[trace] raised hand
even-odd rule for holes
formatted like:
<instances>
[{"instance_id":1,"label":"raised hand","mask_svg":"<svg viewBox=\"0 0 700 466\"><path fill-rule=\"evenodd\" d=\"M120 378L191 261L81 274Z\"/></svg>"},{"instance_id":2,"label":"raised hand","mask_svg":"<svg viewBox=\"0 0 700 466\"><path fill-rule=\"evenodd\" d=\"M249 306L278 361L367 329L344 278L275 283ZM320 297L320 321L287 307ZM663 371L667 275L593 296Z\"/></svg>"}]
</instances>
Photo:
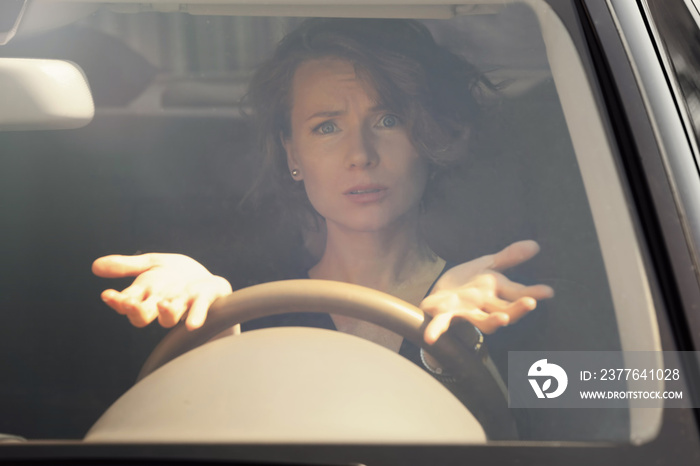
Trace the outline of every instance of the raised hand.
<instances>
[{"instance_id":1,"label":"raised hand","mask_svg":"<svg viewBox=\"0 0 700 466\"><path fill-rule=\"evenodd\" d=\"M146 326L157 318L162 327L172 327L186 315L186 326L190 330L198 328L204 323L210 305L216 298L232 293L231 285L226 279L212 274L203 266L193 259L183 255L152 253L132 256L112 255L99 258L92 265L92 272L100 277L109 278L136 277L133 283L121 292L113 289L108 289L102 292L101 297L105 303L121 314L126 316L135 327Z\"/></svg>"},{"instance_id":2,"label":"raised hand","mask_svg":"<svg viewBox=\"0 0 700 466\"><path fill-rule=\"evenodd\" d=\"M499 272L531 259L539 252L539 245L533 241L521 241L512 244L495 254L483 256L479 258L459 265L447 271L436 283L431 293L420 304L420 308L433 318L426 328L424 338L428 344L433 344L449 327L453 319L461 319L469 321L484 333L492 333L501 327L516 322L526 314L535 308L538 300L550 298L554 295L553 289L545 285L526 286L510 280Z\"/></svg>"}]
</instances>

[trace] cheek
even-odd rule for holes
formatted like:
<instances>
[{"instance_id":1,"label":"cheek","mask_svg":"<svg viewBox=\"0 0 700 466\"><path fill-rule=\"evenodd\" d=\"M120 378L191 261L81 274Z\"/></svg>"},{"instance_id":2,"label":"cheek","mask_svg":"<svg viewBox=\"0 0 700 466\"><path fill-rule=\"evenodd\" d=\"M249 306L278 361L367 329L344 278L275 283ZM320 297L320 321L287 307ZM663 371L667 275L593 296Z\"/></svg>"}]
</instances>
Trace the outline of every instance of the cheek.
<instances>
[{"instance_id":1,"label":"cheek","mask_svg":"<svg viewBox=\"0 0 700 466\"><path fill-rule=\"evenodd\" d=\"M322 163L310 163L307 159L306 163L301 162L301 168L304 175L303 182L307 197L314 208L318 212L323 215L324 207L329 201L332 195L333 187L339 185L334 177L334 172L327 167Z\"/></svg>"}]
</instances>

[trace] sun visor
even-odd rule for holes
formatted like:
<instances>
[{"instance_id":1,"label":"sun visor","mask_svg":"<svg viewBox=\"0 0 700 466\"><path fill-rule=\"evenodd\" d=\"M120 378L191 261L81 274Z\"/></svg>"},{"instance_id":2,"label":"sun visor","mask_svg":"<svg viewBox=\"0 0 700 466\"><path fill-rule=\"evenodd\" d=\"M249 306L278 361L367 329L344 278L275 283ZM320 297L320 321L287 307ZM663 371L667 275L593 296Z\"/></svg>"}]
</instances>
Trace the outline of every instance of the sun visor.
<instances>
[{"instance_id":1,"label":"sun visor","mask_svg":"<svg viewBox=\"0 0 700 466\"><path fill-rule=\"evenodd\" d=\"M0 3L0 45L6 44L16 33L21 19L26 9L26 0L6 0Z\"/></svg>"}]
</instances>

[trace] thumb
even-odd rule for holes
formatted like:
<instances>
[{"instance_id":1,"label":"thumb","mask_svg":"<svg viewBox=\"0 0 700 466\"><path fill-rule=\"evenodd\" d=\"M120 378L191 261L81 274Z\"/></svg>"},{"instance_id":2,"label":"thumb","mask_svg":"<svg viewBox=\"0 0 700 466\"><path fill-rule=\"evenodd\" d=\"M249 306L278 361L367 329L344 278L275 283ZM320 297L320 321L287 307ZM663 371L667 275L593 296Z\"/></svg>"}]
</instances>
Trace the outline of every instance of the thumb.
<instances>
[{"instance_id":1,"label":"thumb","mask_svg":"<svg viewBox=\"0 0 700 466\"><path fill-rule=\"evenodd\" d=\"M491 256L493 262L491 268L500 271L513 267L530 259L536 255L540 250L538 243L532 240L526 240L513 243L497 253Z\"/></svg>"},{"instance_id":2,"label":"thumb","mask_svg":"<svg viewBox=\"0 0 700 466\"><path fill-rule=\"evenodd\" d=\"M150 269L155 265L150 254L144 254L135 256L115 255L110 255L101 257L94 261L92 265L92 272L96 275L105 278L116 278L136 276Z\"/></svg>"}]
</instances>

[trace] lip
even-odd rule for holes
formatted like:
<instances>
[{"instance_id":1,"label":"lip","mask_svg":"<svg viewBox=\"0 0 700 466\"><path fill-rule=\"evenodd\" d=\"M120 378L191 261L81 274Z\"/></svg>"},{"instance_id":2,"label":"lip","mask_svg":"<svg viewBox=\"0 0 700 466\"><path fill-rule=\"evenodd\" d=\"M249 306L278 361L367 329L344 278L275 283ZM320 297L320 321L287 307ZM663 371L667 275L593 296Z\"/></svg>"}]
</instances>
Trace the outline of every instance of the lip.
<instances>
[{"instance_id":1,"label":"lip","mask_svg":"<svg viewBox=\"0 0 700 466\"><path fill-rule=\"evenodd\" d=\"M364 184L354 186L348 189L343 193L347 198L353 202L363 204L381 201L387 195L388 189L386 186L375 184Z\"/></svg>"}]
</instances>

